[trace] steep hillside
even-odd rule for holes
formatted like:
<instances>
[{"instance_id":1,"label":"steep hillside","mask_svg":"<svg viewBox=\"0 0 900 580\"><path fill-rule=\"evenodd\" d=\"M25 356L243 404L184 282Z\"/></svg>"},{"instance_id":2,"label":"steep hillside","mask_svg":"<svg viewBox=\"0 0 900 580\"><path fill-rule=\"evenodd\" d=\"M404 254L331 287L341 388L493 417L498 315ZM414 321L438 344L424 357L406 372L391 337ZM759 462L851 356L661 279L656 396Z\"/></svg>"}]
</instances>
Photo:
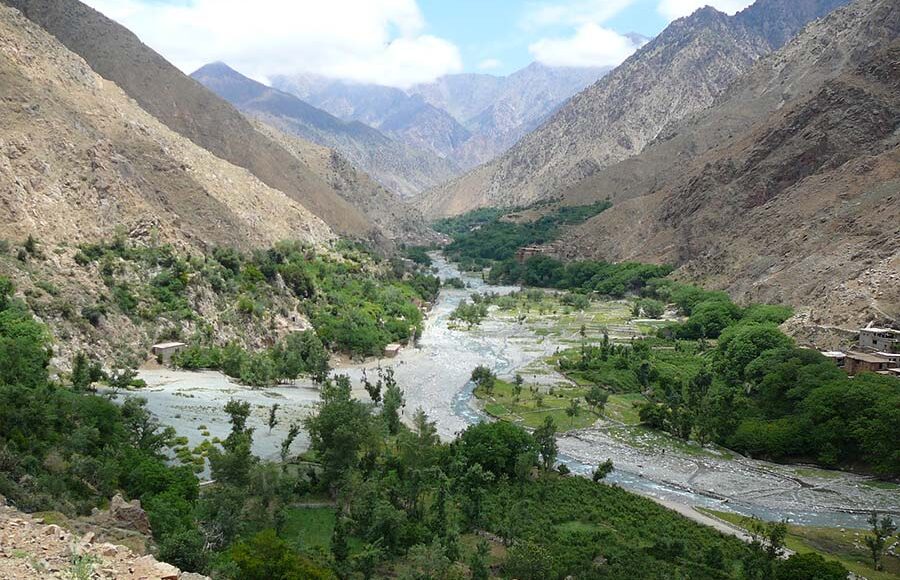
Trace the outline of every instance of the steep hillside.
<instances>
[{"instance_id":1,"label":"steep hillside","mask_svg":"<svg viewBox=\"0 0 900 580\"><path fill-rule=\"evenodd\" d=\"M744 300L781 301L806 308L795 324L806 326L844 325L850 328L872 319L900 319L900 73L900 7L892 0L859 0L809 27L782 50L761 61L712 108L689 119L637 157L613 167L567 192L567 200L583 200L616 195L615 207L575 230L566 249L567 256L595 256L613 260L636 259L678 264L683 277L704 280Z\"/></svg>"},{"instance_id":2,"label":"steep hillside","mask_svg":"<svg viewBox=\"0 0 900 580\"><path fill-rule=\"evenodd\" d=\"M144 44L130 31L76 0L3 0L4 4L17 8L87 62L90 67L104 78L113 81L144 109L171 129L219 157L248 170L266 184L300 203L343 234L366 236L372 228L361 212L351 206L281 147L256 131L236 109L185 75Z\"/></svg>"},{"instance_id":3,"label":"steep hillside","mask_svg":"<svg viewBox=\"0 0 900 580\"><path fill-rule=\"evenodd\" d=\"M416 85L407 91L378 85L353 83L304 74L273 79L273 86L293 94L345 120L357 120L377 128L392 138L417 148L432 152L451 161L462 169L468 169L492 159L510 147L523 135L533 129L570 97L595 81L607 72L607 68L590 68L548 67L535 62L527 67L506 77L481 74L446 75L431 83Z\"/></svg>"},{"instance_id":4,"label":"steep hillside","mask_svg":"<svg viewBox=\"0 0 900 580\"><path fill-rule=\"evenodd\" d=\"M423 217L417 210L401 200L394 194L383 187L366 174L360 171L336 151L304 140L292 137L262 122L255 121L257 129L279 143L294 154L317 175L327 182L330 186L355 207L361 208L371 221L386 235L394 241L420 245L426 245L437 241L438 235L428 227Z\"/></svg>"},{"instance_id":5,"label":"steep hillside","mask_svg":"<svg viewBox=\"0 0 900 580\"><path fill-rule=\"evenodd\" d=\"M29 232L49 242L79 243L111 235L119 228L153 230L161 240L192 247L226 243L244 247L260 245L291 237L320 243L333 237L327 225L285 194L270 188L246 170L227 163L167 128L137 105L114 84L101 78L84 62L15 10L2 6L0 68L5 97L0 103L3 141L0 165L2 195L0 235L11 240Z\"/></svg>"},{"instance_id":6,"label":"steep hillside","mask_svg":"<svg viewBox=\"0 0 900 580\"><path fill-rule=\"evenodd\" d=\"M292 94L269 87L246 77L222 63L214 63L203 67L192 74L197 81L245 113L279 129L286 133L336 150L386 187L404 196L410 196L451 177L456 171L453 165L426 149L417 148L394 140L378 130L358 121L345 121L311 105Z\"/></svg>"},{"instance_id":7,"label":"steep hillside","mask_svg":"<svg viewBox=\"0 0 900 580\"><path fill-rule=\"evenodd\" d=\"M708 7L675 22L611 73L569 101L541 127L526 136L501 158L427 194L422 200L422 206L428 215L454 215L479 206L522 205L557 195L564 189L623 159L638 154L668 126L710 105L735 79L748 70L759 57L778 47L807 22L828 12L847 0L759 0L756 4L735 16L728 16Z\"/></svg>"}]
</instances>

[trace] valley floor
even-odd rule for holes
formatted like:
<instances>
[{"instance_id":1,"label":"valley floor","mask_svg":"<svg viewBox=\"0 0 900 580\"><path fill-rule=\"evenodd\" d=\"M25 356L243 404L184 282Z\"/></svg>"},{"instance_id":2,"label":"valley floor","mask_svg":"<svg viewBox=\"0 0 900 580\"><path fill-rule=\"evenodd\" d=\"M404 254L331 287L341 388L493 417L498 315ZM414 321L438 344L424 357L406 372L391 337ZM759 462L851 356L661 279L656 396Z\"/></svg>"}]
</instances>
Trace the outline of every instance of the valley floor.
<instances>
[{"instance_id":1,"label":"valley floor","mask_svg":"<svg viewBox=\"0 0 900 580\"><path fill-rule=\"evenodd\" d=\"M712 508L807 525L862 528L871 509L900 515L900 487L850 473L752 460L726 450L686 443L641 427L607 419L564 434L559 439L560 457L574 472L588 474L597 464L611 457L616 469L608 481L671 505ZM378 365L393 365L398 383L405 389L407 418L421 407L436 424L442 437L448 438L485 416L474 398L469 376L474 367L482 363L508 379L518 370L530 380L553 383L564 379L540 362L577 341L577 330L572 330L573 321L553 321L553 316L520 322L507 316L492 314L476 330L455 329L448 318L456 305L474 292L510 293L517 288L488 286L467 275L468 289L444 289L428 319L418 348L405 348L395 359L340 366L334 372L350 375L356 388L365 369L371 374ZM164 424L172 424L193 448L209 437L225 438L230 428L221 407L232 397L250 401L254 408L249 425L255 427L254 452L263 457L275 457L289 425L307 415L319 397L315 386L308 382L258 390L246 388L217 373L149 370L140 373L149 386L140 394L148 399L148 406ZM270 432L265 424L270 406L279 404L280 423ZM453 266L438 257L436 263L443 278L461 275ZM301 451L309 443L302 432L292 451ZM631 327L617 326L617 332L640 332L641 321ZM556 325L555 331L542 331L539 325ZM359 388L354 395L365 399L366 393ZM614 304L603 308L622 309Z\"/></svg>"}]
</instances>

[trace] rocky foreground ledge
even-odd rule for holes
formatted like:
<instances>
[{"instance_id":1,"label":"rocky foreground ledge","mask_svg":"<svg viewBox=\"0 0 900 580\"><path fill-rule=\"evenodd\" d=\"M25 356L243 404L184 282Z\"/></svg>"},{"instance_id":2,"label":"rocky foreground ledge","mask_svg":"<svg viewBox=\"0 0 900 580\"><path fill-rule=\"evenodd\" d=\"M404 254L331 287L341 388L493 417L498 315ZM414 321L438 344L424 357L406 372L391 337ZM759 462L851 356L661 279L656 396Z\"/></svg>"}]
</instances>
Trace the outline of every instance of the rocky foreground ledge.
<instances>
[{"instance_id":1,"label":"rocky foreground ledge","mask_svg":"<svg viewBox=\"0 0 900 580\"><path fill-rule=\"evenodd\" d=\"M210 580L206 576L181 571L172 565L157 561L152 555L138 555L126 546L97 541L94 531L78 535L54 524L46 525L42 519L25 514L7 505L4 498L0 495L0 580L13 579L17 580L87 578L94 580L107 579L162 580Z\"/></svg>"}]
</instances>

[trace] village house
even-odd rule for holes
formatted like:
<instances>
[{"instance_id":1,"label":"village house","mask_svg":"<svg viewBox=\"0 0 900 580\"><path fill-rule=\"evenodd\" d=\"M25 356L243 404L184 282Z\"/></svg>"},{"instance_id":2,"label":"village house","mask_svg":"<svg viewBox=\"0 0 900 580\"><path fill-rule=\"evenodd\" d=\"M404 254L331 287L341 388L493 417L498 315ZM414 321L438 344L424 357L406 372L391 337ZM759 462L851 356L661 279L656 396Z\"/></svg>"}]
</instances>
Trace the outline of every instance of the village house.
<instances>
[{"instance_id":1,"label":"village house","mask_svg":"<svg viewBox=\"0 0 900 580\"><path fill-rule=\"evenodd\" d=\"M537 246L525 246L518 249L515 256L516 262L523 263L532 257L539 255L542 255L545 251L543 247Z\"/></svg>"},{"instance_id":2,"label":"village house","mask_svg":"<svg viewBox=\"0 0 900 580\"><path fill-rule=\"evenodd\" d=\"M160 363L168 365L175 354L187 346L185 343L179 342L165 342L156 344L151 347L151 352L157 359Z\"/></svg>"},{"instance_id":3,"label":"village house","mask_svg":"<svg viewBox=\"0 0 900 580\"><path fill-rule=\"evenodd\" d=\"M844 367L847 373L852 376L864 372L873 372L887 374L889 368L892 366L888 358L876 354L855 352L847 352Z\"/></svg>"},{"instance_id":4,"label":"village house","mask_svg":"<svg viewBox=\"0 0 900 580\"><path fill-rule=\"evenodd\" d=\"M859 349L865 352L877 352L900 353L900 329L868 327L860 330L859 341Z\"/></svg>"},{"instance_id":5,"label":"village house","mask_svg":"<svg viewBox=\"0 0 900 580\"><path fill-rule=\"evenodd\" d=\"M384 347L383 356L386 358L395 358L399 353L402 348L402 345L397 343L391 343Z\"/></svg>"}]
</instances>

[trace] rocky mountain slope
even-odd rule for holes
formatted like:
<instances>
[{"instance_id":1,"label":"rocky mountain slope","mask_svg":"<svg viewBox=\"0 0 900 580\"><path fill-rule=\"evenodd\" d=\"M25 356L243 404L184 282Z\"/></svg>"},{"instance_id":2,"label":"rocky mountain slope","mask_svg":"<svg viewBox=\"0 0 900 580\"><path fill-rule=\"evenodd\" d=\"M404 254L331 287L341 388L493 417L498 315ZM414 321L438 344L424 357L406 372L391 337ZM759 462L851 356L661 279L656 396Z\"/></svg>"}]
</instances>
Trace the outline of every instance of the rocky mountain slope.
<instances>
[{"instance_id":1,"label":"rocky mountain slope","mask_svg":"<svg viewBox=\"0 0 900 580\"><path fill-rule=\"evenodd\" d=\"M574 230L566 245L566 255L667 262L679 265L679 275L725 289L740 299L790 303L803 309L793 323L798 333L814 333L832 326L852 328L871 320L896 321L900 318L900 39L900 6L892 0L859 0L813 24L780 51L762 60L713 106L665 134L639 156L612 167L566 192L572 203L614 195L614 208Z\"/></svg>"},{"instance_id":2,"label":"rocky mountain slope","mask_svg":"<svg viewBox=\"0 0 900 580\"><path fill-rule=\"evenodd\" d=\"M118 230L153 232L158 239L187 247L224 243L244 247L269 244L288 237L319 243L333 238L331 228L295 200L263 183L247 170L228 163L168 128L141 108L118 87L95 73L85 62L15 10L0 5L0 70L5 97L0 101L2 134L0 153L0 237L13 240L30 233L45 241L75 244L110 236Z\"/></svg>"},{"instance_id":3,"label":"rocky mountain slope","mask_svg":"<svg viewBox=\"0 0 900 580\"><path fill-rule=\"evenodd\" d=\"M401 195L409 196L449 178L457 171L454 165L424 149L420 149L394 140L378 130L358 121L345 121L311 105L292 94L269 87L246 77L222 63L213 63L193 72L192 77L209 89L248 115L258 119L286 133L338 151L352 163L369 174L387 188Z\"/></svg>"},{"instance_id":4,"label":"rocky mountain slope","mask_svg":"<svg viewBox=\"0 0 900 580\"><path fill-rule=\"evenodd\" d=\"M608 68L588 68L550 67L534 63L506 77L483 74L467 74L447 75L433 82L414 86L407 91L379 85L345 82L314 75L301 74L289 77L281 76L273 79L273 86L290 93L345 120L356 120L376 128L397 141L431 152L454 163L458 168L467 169L494 158L508 148L523 135L534 128L567 99L601 77Z\"/></svg>"},{"instance_id":5,"label":"rocky mountain slope","mask_svg":"<svg viewBox=\"0 0 900 580\"><path fill-rule=\"evenodd\" d=\"M330 186L355 207L360 208L379 229L393 241L419 245L425 245L436 242L440 236L429 227L419 211L400 199L357 168L336 151L286 134L259 121L255 121L257 129L282 145L315 173L324 179Z\"/></svg>"},{"instance_id":6,"label":"rocky mountain slope","mask_svg":"<svg viewBox=\"0 0 900 580\"><path fill-rule=\"evenodd\" d=\"M143 108L169 128L220 158L247 170L271 188L281 191L294 201L298 202L343 234L363 237L369 233L372 226L363 214L344 200L287 151L255 130L236 109L185 75L144 44L130 31L76 0L2 0L5 4L21 10L25 15L53 35L70 50L83 58L91 68L104 78L114 82Z\"/></svg>"},{"instance_id":7,"label":"rocky mountain slope","mask_svg":"<svg viewBox=\"0 0 900 580\"><path fill-rule=\"evenodd\" d=\"M673 123L709 106L734 80L747 71L758 58L779 47L806 23L843 4L847 0L758 0L754 5L731 17L708 7L675 22L608 75L570 100L542 126L526 136L499 159L430 192L422 198L421 206L426 213L433 216L458 214L480 206L521 205L556 196L564 189L621 160L639 153Z\"/></svg>"}]
</instances>

